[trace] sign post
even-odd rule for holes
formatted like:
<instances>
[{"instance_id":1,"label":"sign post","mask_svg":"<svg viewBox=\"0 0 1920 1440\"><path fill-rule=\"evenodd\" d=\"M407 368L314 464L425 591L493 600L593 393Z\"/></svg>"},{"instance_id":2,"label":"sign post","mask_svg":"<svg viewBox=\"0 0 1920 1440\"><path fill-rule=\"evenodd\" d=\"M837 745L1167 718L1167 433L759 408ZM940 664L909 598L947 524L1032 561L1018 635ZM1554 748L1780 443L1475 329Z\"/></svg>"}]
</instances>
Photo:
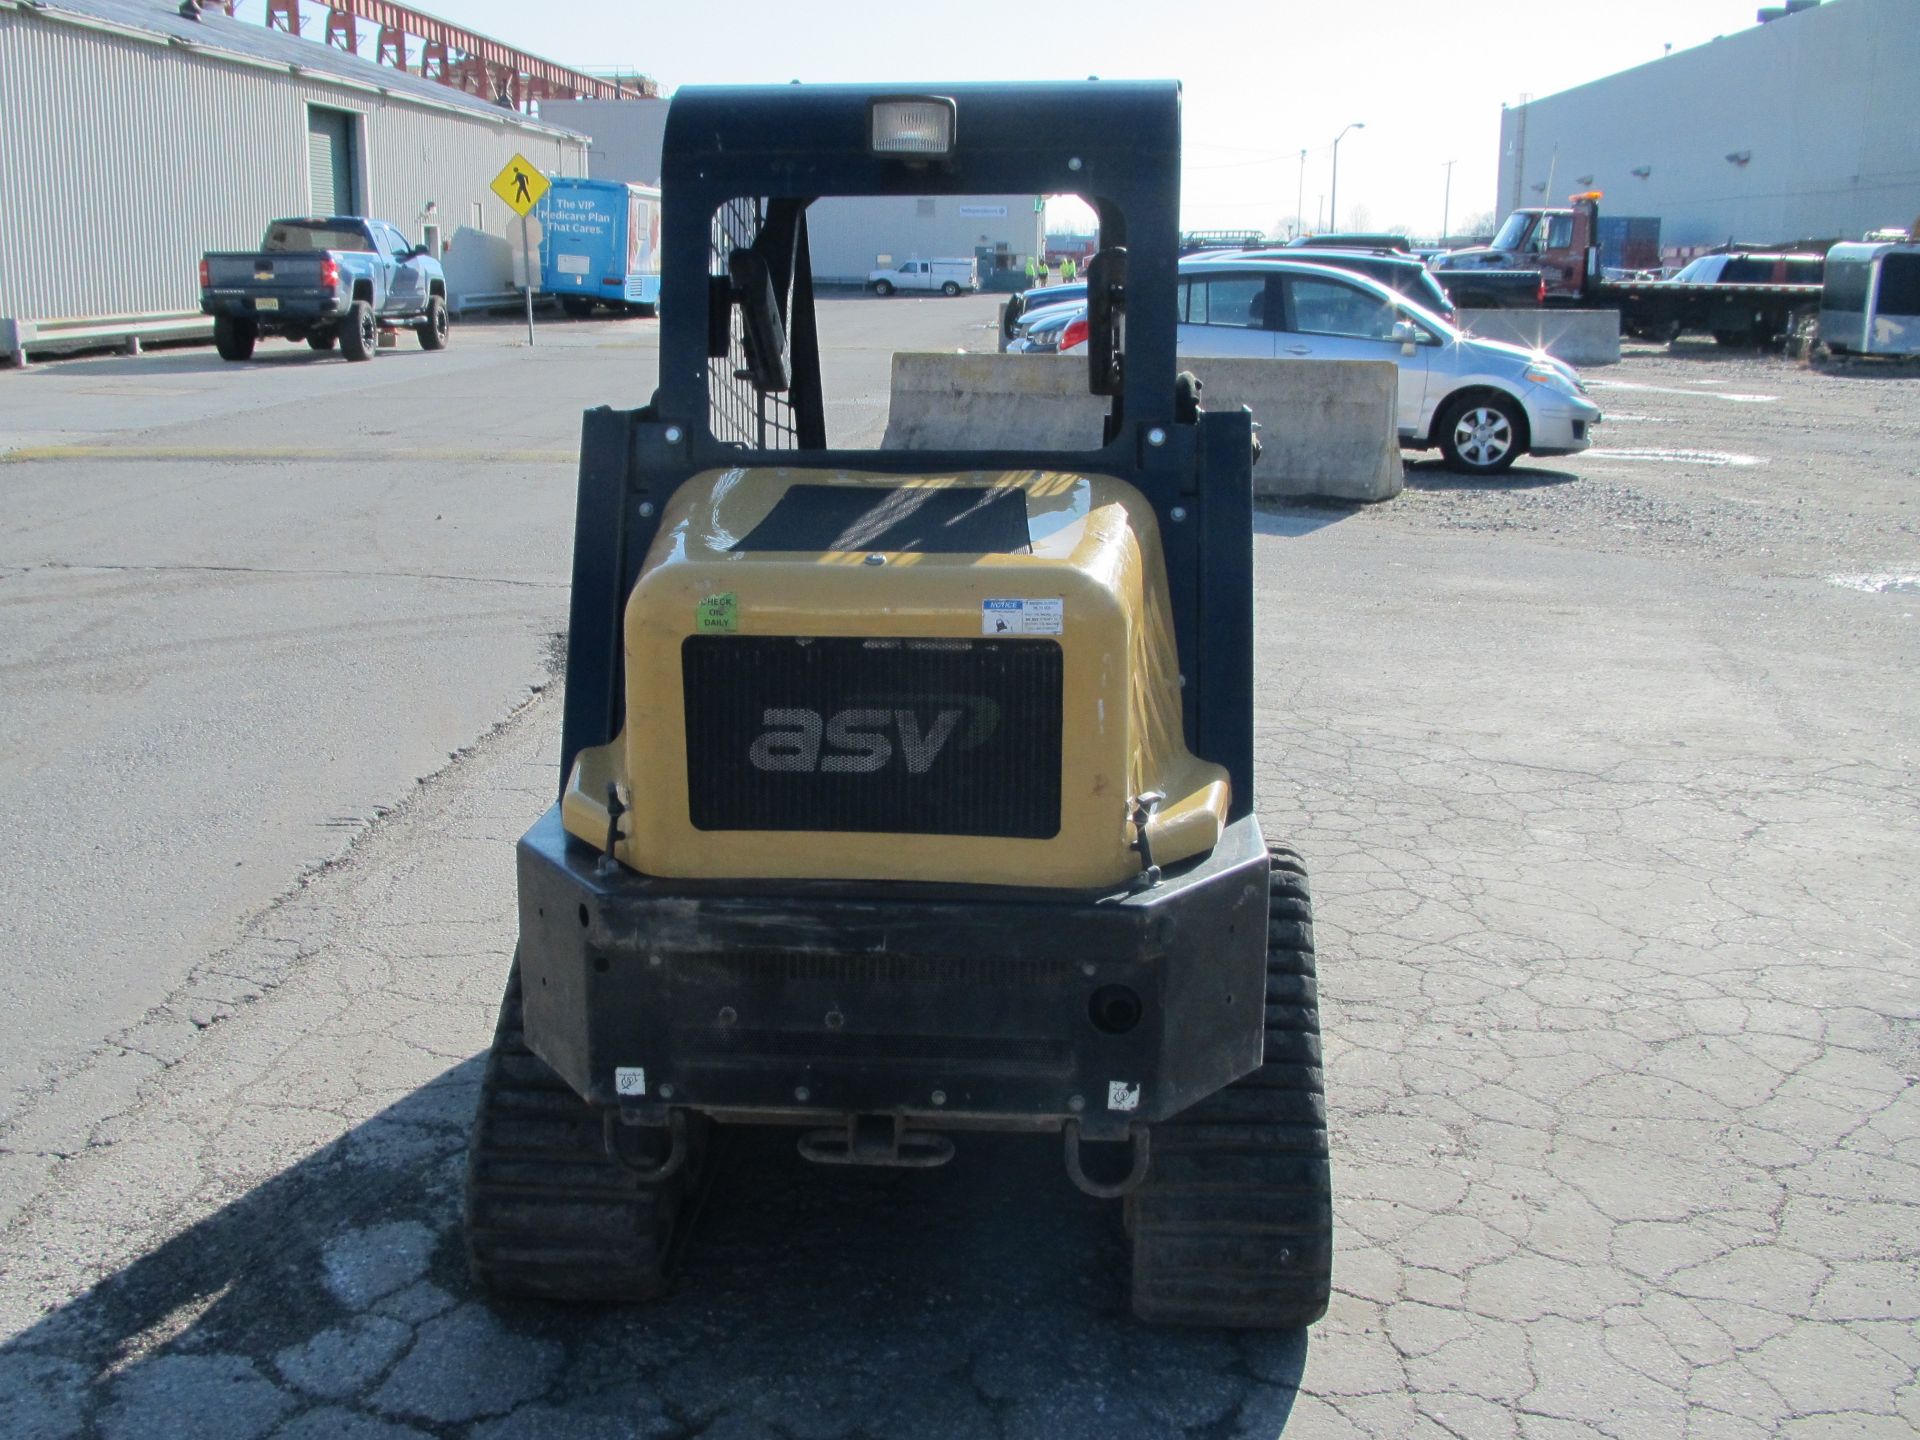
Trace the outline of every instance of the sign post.
<instances>
[{"instance_id":1,"label":"sign post","mask_svg":"<svg viewBox=\"0 0 1920 1440\"><path fill-rule=\"evenodd\" d=\"M523 212L520 221L523 257L523 275L526 281L523 290L525 305L525 315L529 347L533 346L535 342L533 319L531 254L528 218Z\"/></svg>"},{"instance_id":2,"label":"sign post","mask_svg":"<svg viewBox=\"0 0 1920 1440\"><path fill-rule=\"evenodd\" d=\"M491 188L520 217L522 242L525 309L529 346L535 344L532 305L533 276L530 233L528 216L551 186L544 175L517 152L491 184Z\"/></svg>"}]
</instances>

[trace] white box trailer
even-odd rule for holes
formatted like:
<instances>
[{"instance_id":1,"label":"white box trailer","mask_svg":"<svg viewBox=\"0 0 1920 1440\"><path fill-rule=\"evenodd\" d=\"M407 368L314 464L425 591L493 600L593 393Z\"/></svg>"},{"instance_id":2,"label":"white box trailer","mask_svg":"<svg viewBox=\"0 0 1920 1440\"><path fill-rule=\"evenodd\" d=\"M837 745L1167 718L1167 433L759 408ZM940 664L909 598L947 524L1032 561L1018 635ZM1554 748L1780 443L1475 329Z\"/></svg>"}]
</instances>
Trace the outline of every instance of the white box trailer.
<instances>
[{"instance_id":1,"label":"white box trailer","mask_svg":"<svg viewBox=\"0 0 1920 1440\"><path fill-rule=\"evenodd\" d=\"M896 267L875 269L868 275L867 286L882 297L902 290L953 296L978 290L979 283L976 258L909 259Z\"/></svg>"},{"instance_id":2,"label":"white box trailer","mask_svg":"<svg viewBox=\"0 0 1920 1440\"><path fill-rule=\"evenodd\" d=\"M1820 338L1834 353L1891 356L1920 356L1920 242L1851 243L1834 246L1827 254L1820 313Z\"/></svg>"}]
</instances>

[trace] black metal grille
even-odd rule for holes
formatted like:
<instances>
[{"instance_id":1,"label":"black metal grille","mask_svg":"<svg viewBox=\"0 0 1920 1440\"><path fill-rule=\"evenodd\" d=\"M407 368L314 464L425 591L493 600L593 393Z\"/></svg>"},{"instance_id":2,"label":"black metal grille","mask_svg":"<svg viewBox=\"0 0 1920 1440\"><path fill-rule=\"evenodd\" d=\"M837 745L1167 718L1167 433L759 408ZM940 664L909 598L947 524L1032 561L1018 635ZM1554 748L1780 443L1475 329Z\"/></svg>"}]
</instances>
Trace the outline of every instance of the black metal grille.
<instances>
[{"instance_id":1,"label":"black metal grille","mask_svg":"<svg viewBox=\"0 0 1920 1440\"><path fill-rule=\"evenodd\" d=\"M1057 642L1041 639L893 639L691 636L682 646L690 820L698 829L897 833L1049 838L1059 830L1063 655Z\"/></svg>"},{"instance_id":2,"label":"black metal grille","mask_svg":"<svg viewBox=\"0 0 1920 1440\"><path fill-rule=\"evenodd\" d=\"M755 449L771 450L799 448L797 419L791 399L784 394L761 394L742 374L747 368L743 322L738 306L729 306L729 354L709 361L709 429L716 440ZM733 250L752 248L765 220L766 201L743 197L729 202L716 211L710 231L709 275L723 281L728 275L728 262ZM789 297L781 296L782 314L790 314Z\"/></svg>"}]
</instances>

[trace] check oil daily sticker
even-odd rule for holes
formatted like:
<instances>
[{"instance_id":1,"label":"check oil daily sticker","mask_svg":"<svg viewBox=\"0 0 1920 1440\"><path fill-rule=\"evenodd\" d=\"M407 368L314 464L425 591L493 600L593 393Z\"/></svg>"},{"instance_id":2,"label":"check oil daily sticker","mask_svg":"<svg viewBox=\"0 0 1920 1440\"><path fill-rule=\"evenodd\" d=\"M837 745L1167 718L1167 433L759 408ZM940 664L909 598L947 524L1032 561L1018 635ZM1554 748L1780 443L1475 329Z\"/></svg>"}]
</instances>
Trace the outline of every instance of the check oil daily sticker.
<instances>
[{"instance_id":1,"label":"check oil daily sticker","mask_svg":"<svg viewBox=\"0 0 1920 1440\"><path fill-rule=\"evenodd\" d=\"M981 605L982 635L1057 635L1063 633L1064 600L1060 598L1029 599L998 598L982 600Z\"/></svg>"},{"instance_id":2,"label":"check oil daily sticker","mask_svg":"<svg viewBox=\"0 0 1920 1440\"><path fill-rule=\"evenodd\" d=\"M696 632L705 634L738 632L738 602L736 592L723 592L706 596L699 600L696 607Z\"/></svg>"}]
</instances>

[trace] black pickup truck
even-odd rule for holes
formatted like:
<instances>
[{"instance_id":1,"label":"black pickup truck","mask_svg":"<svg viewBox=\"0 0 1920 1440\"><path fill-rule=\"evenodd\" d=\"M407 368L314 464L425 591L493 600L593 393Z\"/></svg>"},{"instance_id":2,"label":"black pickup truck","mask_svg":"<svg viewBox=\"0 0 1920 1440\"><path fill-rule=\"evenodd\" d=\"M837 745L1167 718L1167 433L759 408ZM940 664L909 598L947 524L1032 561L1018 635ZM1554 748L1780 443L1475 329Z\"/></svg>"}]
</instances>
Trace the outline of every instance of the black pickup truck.
<instances>
[{"instance_id":1,"label":"black pickup truck","mask_svg":"<svg viewBox=\"0 0 1920 1440\"><path fill-rule=\"evenodd\" d=\"M201 309L214 318L216 348L225 361L248 360L259 337L274 336L306 341L315 351L331 350L337 340L347 360L373 359L381 331L412 327L423 349L442 350L449 339L446 279L438 261L386 222L353 216L286 218L270 222L259 252L212 252L200 260Z\"/></svg>"},{"instance_id":2,"label":"black pickup truck","mask_svg":"<svg viewBox=\"0 0 1920 1440\"><path fill-rule=\"evenodd\" d=\"M1497 269L1443 269L1430 272L1457 309L1537 309L1546 302L1546 283L1541 272Z\"/></svg>"}]
</instances>

